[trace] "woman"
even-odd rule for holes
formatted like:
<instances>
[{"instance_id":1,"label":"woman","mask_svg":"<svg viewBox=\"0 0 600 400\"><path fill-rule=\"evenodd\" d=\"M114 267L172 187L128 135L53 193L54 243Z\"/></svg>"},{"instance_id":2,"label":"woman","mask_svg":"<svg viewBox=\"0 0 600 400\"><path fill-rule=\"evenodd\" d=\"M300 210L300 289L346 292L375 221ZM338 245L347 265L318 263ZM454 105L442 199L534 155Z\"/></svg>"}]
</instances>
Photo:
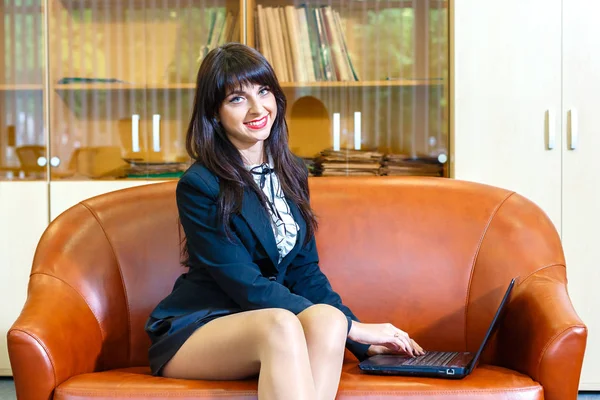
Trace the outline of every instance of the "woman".
<instances>
[{"instance_id":1,"label":"woman","mask_svg":"<svg viewBox=\"0 0 600 400\"><path fill-rule=\"evenodd\" d=\"M261 399L334 399L339 382L345 346L359 359L379 353L405 352L414 356L423 354L423 350L406 333L390 324L362 324L343 303L319 268L314 233L317 223L309 203L307 168L289 151L285 117L286 100L272 68L263 56L255 50L240 44L227 44L210 52L203 61L198 74L195 102L186 140L188 153L196 161L178 182L176 195L181 224L186 235L185 250L189 272L179 277L171 293L153 311L146 325L152 344L149 353L153 374L176 378L222 380L241 379L259 374L258 392Z\"/></svg>"}]
</instances>

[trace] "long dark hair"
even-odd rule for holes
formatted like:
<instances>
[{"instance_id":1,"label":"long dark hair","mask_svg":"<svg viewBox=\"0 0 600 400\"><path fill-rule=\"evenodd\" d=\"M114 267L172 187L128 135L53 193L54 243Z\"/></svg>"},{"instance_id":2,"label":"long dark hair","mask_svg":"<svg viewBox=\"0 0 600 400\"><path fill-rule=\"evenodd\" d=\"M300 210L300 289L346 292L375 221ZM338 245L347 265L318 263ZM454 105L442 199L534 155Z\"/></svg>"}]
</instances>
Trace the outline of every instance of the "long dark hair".
<instances>
[{"instance_id":1,"label":"long dark hair","mask_svg":"<svg viewBox=\"0 0 600 400\"><path fill-rule=\"evenodd\" d=\"M245 45L237 43L228 43L209 52L203 60L197 76L196 91L192 114L186 137L186 149L191 158L202 164L219 178L220 191L218 201L219 215L229 237L231 233L229 223L232 215L240 211L245 188L250 188L260 199L267 211L267 198L255 183L250 172L246 169L240 153L235 146L231 143L217 117L219 109L229 91L253 84L267 86L274 95L277 107L277 113L269 136L264 142L264 152L272 156L274 169L286 197L297 205L307 225L306 241L310 240L317 227L317 220L310 206L307 169L301 161L290 152L288 145L288 131L285 118L286 108L286 99L271 65L258 51Z\"/></svg>"}]
</instances>

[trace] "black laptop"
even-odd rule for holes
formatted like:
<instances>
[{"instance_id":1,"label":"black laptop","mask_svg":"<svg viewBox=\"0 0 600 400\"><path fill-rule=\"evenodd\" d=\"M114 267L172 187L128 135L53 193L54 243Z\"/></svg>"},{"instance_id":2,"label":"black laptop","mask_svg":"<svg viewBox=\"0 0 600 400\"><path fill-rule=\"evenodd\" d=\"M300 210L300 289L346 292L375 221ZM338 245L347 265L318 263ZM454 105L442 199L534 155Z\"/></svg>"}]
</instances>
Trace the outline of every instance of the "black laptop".
<instances>
[{"instance_id":1,"label":"black laptop","mask_svg":"<svg viewBox=\"0 0 600 400\"><path fill-rule=\"evenodd\" d=\"M478 351L474 355L469 352L449 352L427 351L425 355L414 357L399 355L379 355L373 356L359 363L359 368L366 373L384 375L400 375L434 377L457 379L463 378L471 373L478 361L487 343L497 327L509 298L511 292L517 278L513 278L510 283Z\"/></svg>"}]
</instances>

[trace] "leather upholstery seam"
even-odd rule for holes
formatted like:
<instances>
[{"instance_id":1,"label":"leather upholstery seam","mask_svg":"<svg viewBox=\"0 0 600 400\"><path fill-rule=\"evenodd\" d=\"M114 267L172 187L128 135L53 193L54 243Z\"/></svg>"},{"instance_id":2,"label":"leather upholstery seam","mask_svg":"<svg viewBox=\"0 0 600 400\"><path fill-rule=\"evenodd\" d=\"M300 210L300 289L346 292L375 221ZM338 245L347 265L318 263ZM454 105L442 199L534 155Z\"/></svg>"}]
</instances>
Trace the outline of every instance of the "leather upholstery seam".
<instances>
[{"instance_id":1,"label":"leather upholstery seam","mask_svg":"<svg viewBox=\"0 0 600 400\"><path fill-rule=\"evenodd\" d=\"M124 281L122 269L118 258L114 248L113 244L108 235L98 216L93 209L83 202L79 204L82 204L90 212L97 222L105 237L107 241L115 259L117 266L118 271L120 276L126 305L127 309L127 333L128 337L127 348L127 359L129 363L131 356L131 313L126 286Z\"/></svg>"},{"instance_id":2,"label":"leather upholstery seam","mask_svg":"<svg viewBox=\"0 0 600 400\"><path fill-rule=\"evenodd\" d=\"M538 379L540 376L540 371L542 364L543 359L545 356L548 349L558 338L562 336L570 330L577 328L585 328L585 326L579 325L572 325L565 328L561 331L556 333L551 339L549 339L542 350L540 355L537 361L537 365L536 370Z\"/></svg>"},{"instance_id":3,"label":"leather upholstery seam","mask_svg":"<svg viewBox=\"0 0 600 400\"><path fill-rule=\"evenodd\" d=\"M522 284L535 275L539 272L549 268L555 267L559 267L566 268L565 264L559 263L552 263L554 264L549 264L542 267L532 272L522 279L519 283L520 286Z\"/></svg>"},{"instance_id":4,"label":"leather upholstery seam","mask_svg":"<svg viewBox=\"0 0 600 400\"><path fill-rule=\"evenodd\" d=\"M516 193L511 191L496 207L491 213L479 239L479 241L473 260L470 273L465 304L465 324L464 328L465 336L465 351L468 347L468 313L472 282L474 271L478 258L483 242L488 231L495 217L498 213L501 208L510 197Z\"/></svg>"},{"instance_id":5,"label":"leather upholstery seam","mask_svg":"<svg viewBox=\"0 0 600 400\"><path fill-rule=\"evenodd\" d=\"M98 325L98 328L100 332L101 338L104 339L105 337L105 333L102 327L99 319L86 299L78 290L63 279L55 275L50 274L45 272L36 272L31 274L31 278L35 275L42 275L50 277L56 279L64 284L75 292L82 300L86 305L94 317Z\"/></svg>"},{"instance_id":6,"label":"leather upholstery seam","mask_svg":"<svg viewBox=\"0 0 600 400\"><path fill-rule=\"evenodd\" d=\"M148 397L161 396L169 395L169 396L182 394L187 396L194 395L200 395L223 396L230 397L233 395L257 395L257 390L245 390L241 391L233 390L228 390L225 394L223 390L203 389L190 389L188 390L162 390L143 392L136 391L131 395ZM485 393L504 393L509 392L513 393L526 392L533 390L538 390L542 387L533 385L528 387L518 388L477 389L459 390L440 390L426 391L426 395L437 394L452 394ZM86 389L82 390L57 388L55 392L65 395L98 395L102 396L111 395L118 395L123 396L124 393L120 391L99 389L95 390ZM363 394L374 394L395 395L414 394L414 391L398 390L339 390L338 394L362 395Z\"/></svg>"},{"instance_id":7,"label":"leather upholstery seam","mask_svg":"<svg viewBox=\"0 0 600 400\"><path fill-rule=\"evenodd\" d=\"M44 350L52 366L53 376L54 381L53 386L54 389L56 389L57 385L56 366L52 356L51 355L49 350L48 349L38 336L19 328L14 328L16 329L11 329L11 332L20 332L34 339Z\"/></svg>"},{"instance_id":8,"label":"leather upholstery seam","mask_svg":"<svg viewBox=\"0 0 600 400\"><path fill-rule=\"evenodd\" d=\"M41 275L50 277L55 279L61 282L76 293L86 305L97 322L101 337L104 338L104 333L101 327L100 321L96 315L83 295L74 287L64 280L54 275L49 274L44 272L35 272L30 275L30 279L37 275ZM13 331L18 331L30 336L44 349L52 366L53 371L54 385L55 389L57 385L56 366L50 352L38 336L37 336L18 328L10 330Z\"/></svg>"},{"instance_id":9,"label":"leather upholstery seam","mask_svg":"<svg viewBox=\"0 0 600 400\"><path fill-rule=\"evenodd\" d=\"M532 386L517 388L478 389L455 390L457 389L440 390L424 391L420 392L428 395L433 394L445 394L490 393L522 392L534 390L539 390L543 387L540 385L534 385ZM341 390L337 393L348 394L393 394L415 394L415 391L400 390L398 391L389 390L385 391L379 391L375 390L367 391L355 390L357 391Z\"/></svg>"},{"instance_id":10,"label":"leather upholstery seam","mask_svg":"<svg viewBox=\"0 0 600 400\"><path fill-rule=\"evenodd\" d=\"M145 392L143 391L136 391L131 393L131 395L148 397L152 396L160 396L162 397L182 394L188 396L197 394L200 395L205 395L229 397L233 395L256 395L258 391L244 391L228 390L225 392L221 389L212 390L194 389L188 390L161 390ZM85 390L69 389L56 389L56 392L65 395L87 395L95 395L99 396L114 395L124 396L124 393L120 391L110 390L104 390L100 389L96 390L84 389Z\"/></svg>"},{"instance_id":11,"label":"leather upholstery seam","mask_svg":"<svg viewBox=\"0 0 600 400\"><path fill-rule=\"evenodd\" d=\"M544 346L537 361L536 371L539 378L541 371L540 370L542 366L542 362L548 349L558 338L566 333L570 330L574 328L581 328L586 329L585 325L572 325L565 328L561 331L556 333ZM557 267L561 267L566 270L566 265L561 263L555 263L553 264L549 264L542 267L537 270L532 272L523 279L520 283L521 285L528 280L533 277L539 272L550 268Z\"/></svg>"}]
</instances>

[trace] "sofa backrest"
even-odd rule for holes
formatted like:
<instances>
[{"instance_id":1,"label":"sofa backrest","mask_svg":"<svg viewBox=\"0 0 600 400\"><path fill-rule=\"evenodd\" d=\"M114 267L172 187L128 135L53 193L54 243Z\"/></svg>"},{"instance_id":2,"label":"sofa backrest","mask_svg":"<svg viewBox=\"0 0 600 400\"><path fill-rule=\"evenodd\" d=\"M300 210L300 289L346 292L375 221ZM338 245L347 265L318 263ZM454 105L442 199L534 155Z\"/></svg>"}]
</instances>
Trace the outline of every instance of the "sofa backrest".
<instances>
[{"instance_id":1,"label":"sofa backrest","mask_svg":"<svg viewBox=\"0 0 600 400\"><path fill-rule=\"evenodd\" d=\"M406 331L427 349L454 351L474 351L479 347L511 279L520 276L519 282L538 269L557 264L564 265L564 257L557 230L544 212L529 200L511 191L477 183L441 178L414 177L384 178L362 178L314 179L311 183L311 202L322 222L316 237L321 266L346 303L363 322L389 322Z\"/></svg>"},{"instance_id":2,"label":"sofa backrest","mask_svg":"<svg viewBox=\"0 0 600 400\"><path fill-rule=\"evenodd\" d=\"M555 227L538 207L518 194L494 187L449 179L412 177L310 178L311 203L320 221L317 239L321 267L344 301L363 322L390 322L407 331L424 347L445 350L476 350L510 279L515 276L525 277L538 269L565 262ZM171 291L174 281L185 269L180 264L180 243L183 233L179 228L175 198L176 181L147 185L105 194L85 201L68 210L53 221L41 239L34 261L33 272L53 275L64 281L84 298L95 316L104 339L102 351L98 358L98 370L146 364L149 341L144 330L145 319L158 302Z\"/></svg>"}]
</instances>

